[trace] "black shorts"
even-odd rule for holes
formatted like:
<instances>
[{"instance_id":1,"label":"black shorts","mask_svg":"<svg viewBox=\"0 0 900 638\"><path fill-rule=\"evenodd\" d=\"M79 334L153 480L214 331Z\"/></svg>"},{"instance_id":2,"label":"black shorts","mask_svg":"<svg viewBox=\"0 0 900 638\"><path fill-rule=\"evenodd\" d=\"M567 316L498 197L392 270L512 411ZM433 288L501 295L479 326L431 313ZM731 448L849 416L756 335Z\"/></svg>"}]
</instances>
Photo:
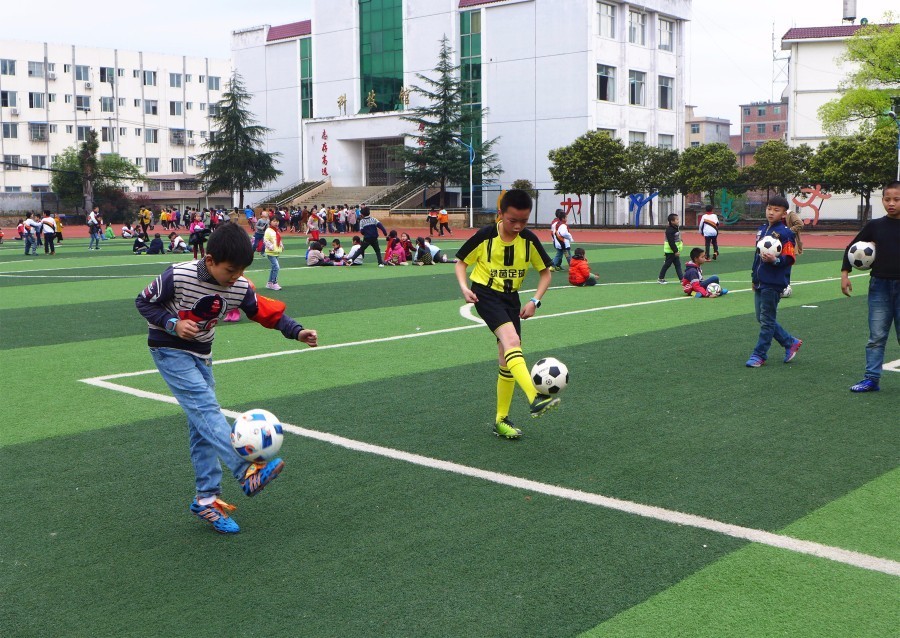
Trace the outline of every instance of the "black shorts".
<instances>
[{"instance_id":1,"label":"black shorts","mask_svg":"<svg viewBox=\"0 0 900 638\"><path fill-rule=\"evenodd\" d=\"M471 286L472 291L476 294L479 300L474 306L478 314L485 322L493 333L503 324L512 323L517 333L521 338L521 324L519 315L521 308L521 304L518 292L508 293L500 292L478 283L473 282Z\"/></svg>"}]
</instances>

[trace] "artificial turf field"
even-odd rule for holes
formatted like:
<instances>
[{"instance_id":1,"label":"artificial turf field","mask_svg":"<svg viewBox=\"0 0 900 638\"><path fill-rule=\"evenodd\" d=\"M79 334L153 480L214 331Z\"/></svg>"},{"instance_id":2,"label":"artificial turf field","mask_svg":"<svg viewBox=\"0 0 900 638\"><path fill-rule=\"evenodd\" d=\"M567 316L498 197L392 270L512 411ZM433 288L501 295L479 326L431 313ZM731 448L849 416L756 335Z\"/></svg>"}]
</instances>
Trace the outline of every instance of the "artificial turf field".
<instances>
[{"instance_id":1,"label":"artificial turf field","mask_svg":"<svg viewBox=\"0 0 900 638\"><path fill-rule=\"evenodd\" d=\"M218 327L215 349L218 396L227 414L263 406L294 427L283 445L286 470L262 495L247 500L233 481L224 483L224 499L239 506L240 535L221 537L187 512L193 491L184 417L155 371L146 348L146 325L133 306L135 295L176 256L133 256L125 240L106 241L101 252L87 252L87 240L67 239L53 257L24 258L20 241L0 245L0 357L4 378L0 448L6 480L0 499L0 636L851 636L897 636L900 625L900 483L897 404L900 372L885 371L881 392L854 396L847 388L862 377L866 331L865 276L855 279L852 299L839 294L839 252L807 249L794 269L794 295L780 304L779 320L805 343L794 363L782 365L783 350L775 344L763 369L743 367L758 335L749 283L750 249L730 248L705 268L733 292L719 299L686 298L677 285L657 286L659 246L588 245L588 259L604 285L576 290L557 272L537 318L525 322L523 347L529 364L546 354L568 363L572 377L559 410L532 422L518 390L511 417L525 431L521 441L502 441L490 435L495 406L496 348L489 332L466 316L451 265L379 269L372 260L360 268L305 268L300 238L287 237L277 298L287 301L288 313L319 332L320 348L311 350L247 320ZM267 277L268 263L259 259L246 274L260 285ZM885 359L900 359L893 335Z\"/></svg>"}]
</instances>

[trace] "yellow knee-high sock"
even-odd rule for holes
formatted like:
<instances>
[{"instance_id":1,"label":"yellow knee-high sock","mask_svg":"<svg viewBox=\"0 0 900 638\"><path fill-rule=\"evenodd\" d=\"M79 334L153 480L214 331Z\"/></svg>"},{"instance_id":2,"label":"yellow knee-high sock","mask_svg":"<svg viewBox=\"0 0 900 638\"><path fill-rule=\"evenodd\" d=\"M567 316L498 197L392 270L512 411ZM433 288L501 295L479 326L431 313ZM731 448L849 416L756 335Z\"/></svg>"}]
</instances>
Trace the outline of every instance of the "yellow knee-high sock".
<instances>
[{"instance_id":1,"label":"yellow knee-high sock","mask_svg":"<svg viewBox=\"0 0 900 638\"><path fill-rule=\"evenodd\" d=\"M507 367L500 365L497 383L497 410L495 422L499 422L502 419L508 416L516 384L515 380Z\"/></svg>"},{"instance_id":2,"label":"yellow knee-high sock","mask_svg":"<svg viewBox=\"0 0 900 638\"><path fill-rule=\"evenodd\" d=\"M518 385L525 393L529 403L533 402L537 394L536 390L522 352L521 348L512 348L507 350L504 356L509 370Z\"/></svg>"}]
</instances>

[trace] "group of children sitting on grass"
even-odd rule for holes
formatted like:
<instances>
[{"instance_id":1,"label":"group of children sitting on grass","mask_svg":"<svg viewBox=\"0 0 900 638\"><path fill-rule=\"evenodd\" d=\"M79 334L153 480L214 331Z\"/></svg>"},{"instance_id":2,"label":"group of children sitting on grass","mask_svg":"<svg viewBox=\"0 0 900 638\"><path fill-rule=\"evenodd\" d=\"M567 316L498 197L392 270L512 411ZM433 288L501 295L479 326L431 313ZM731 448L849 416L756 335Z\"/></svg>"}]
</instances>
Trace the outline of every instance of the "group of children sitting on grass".
<instances>
[{"instance_id":1,"label":"group of children sitting on grass","mask_svg":"<svg viewBox=\"0 0 900 638\"><path fill-rule=\"evenodd\" d=\"M408 234L393 230L388 233L386 248L383 259L385 266L432 265L438 263L454 263L458 260L449 257L426 237L417 237L414 244ZM307 266L351 266L363 264L364 250L361 237L353 235L350 249L346 252L340 240L336 238L331 241L331 249L328 254L324 253L326 239L314 240L309 243L306 255Z\"/></svg>"}]
</instances>

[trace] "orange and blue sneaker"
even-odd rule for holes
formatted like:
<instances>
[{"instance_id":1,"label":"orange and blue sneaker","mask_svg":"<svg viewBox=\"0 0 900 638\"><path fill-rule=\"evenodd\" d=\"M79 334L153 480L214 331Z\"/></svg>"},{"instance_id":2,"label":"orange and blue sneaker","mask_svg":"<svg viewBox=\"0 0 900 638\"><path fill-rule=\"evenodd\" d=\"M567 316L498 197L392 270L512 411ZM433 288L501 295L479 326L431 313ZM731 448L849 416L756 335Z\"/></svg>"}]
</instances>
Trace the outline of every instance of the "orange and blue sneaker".
<instances>
[{"instance_id":1,"label":"orange and blue sneaker","mask_svg":"<svg viewBox=\"0 0 900 638\"><path fill-rule=\"evenodd\" d=\"M752 354L745 364L747 368L748 367L753 368L757 368L765 365L765 359L757 355Z\"/></svg>"},{"instance_id":2,"label":"orange and blue sneaker","mask_svg":"<svg viewBox=\"0 0 900 638\"><path fill-rule=\"evenodd\" d=\"M240 529L238 525L228 514L236 509L236 507L225 502L218 498L212 503L208 505L200 505L196 497L190 506L190 511L203 521L209 523L216 532L223 534L233 534L238 533Z\"/></svg>"},{"instance_id":3,"label":"orange and blue sneaker","mask_svg":"<svg viewBox=\"0 0 900 638\"><path fill-rule=\"evenodd\" d=\"M796 357L797 353L802 345L803 341L795 338L791 345L785 349L784 363L787 363L791 361Z\"/></svg>"},{"instance_id":4,"label":"orange and blue sneaker","mask_svg":"<svg viewBox=\"0 0 900 638\"><path fill-rule=\"evenodd\" d=\"M260 462L252 463L245 473L245 477L240 483L244 492L248 497L252 497L261 491L264 487L278 476L284 467L284 461L280 458L275 458L268 462Z\"/></svg>"}]
</instances>

